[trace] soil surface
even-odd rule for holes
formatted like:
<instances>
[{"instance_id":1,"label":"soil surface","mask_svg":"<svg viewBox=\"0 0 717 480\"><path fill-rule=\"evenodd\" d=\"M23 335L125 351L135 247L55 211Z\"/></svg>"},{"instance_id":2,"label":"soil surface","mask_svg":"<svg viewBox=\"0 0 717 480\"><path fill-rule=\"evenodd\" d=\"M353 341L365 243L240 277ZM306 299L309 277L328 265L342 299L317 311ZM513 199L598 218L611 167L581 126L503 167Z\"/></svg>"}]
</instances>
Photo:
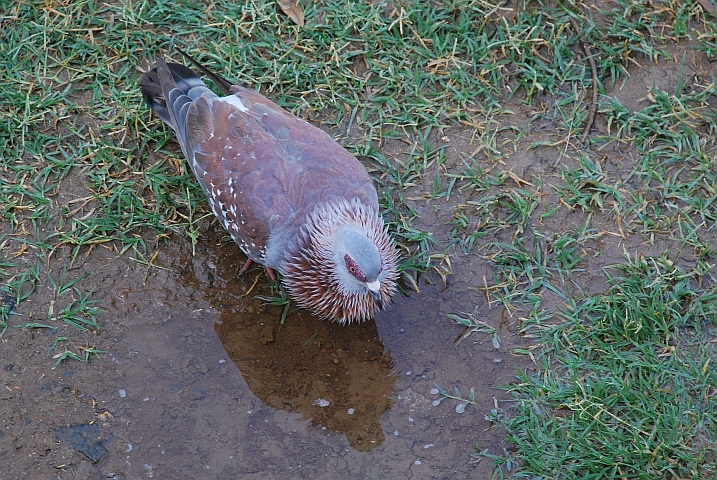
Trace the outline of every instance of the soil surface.
<instances>
[{"instance_id":1,"label":"soil surface","mask_svg":"<svg viewBox=\"0 0 717 480\"><path fill-rule=\"evenodd\" d=\"M530 349L535 345L516 333L519 317L497 305L489 305L481 288L494 281L491 265L478 247L469 254L451 250L451 274L444 279L432 272L417 283L420 291L400 296L372 322L344 327L315 319L302 310L291 310L282 324L282 307L264 305L255 295L271 295L269 281L259 267L238 278L237 273L245 259L234 244L227 242L217 223L204 221L194 254L189 239L176 235L163 239L149 267L108 246L96 246L72 262L69 249L59 248L50 258L50 269L55 275L71 263L73 276L89 275L82 285L94 286L100 309L101 332L80 337L88 345L108 352L90 358L89 364L65 360L56 367L48 352L58 336L79 337L66 325L53 329L9 329L2 338L0 361L4 389L0 393L0 458L6 459L0 471L2 479L194 478L221 479L491 478L491 464L470 456L477 447L499 455L506 449L503 432L484 418L493 409L507 409L509 396L501 387L515 380L516 371L532 372L531 358L510 353L513 348ZM509 122L526 130L518 143L506 134L505 142L515 152L503 158L501 168L529 181L534 174L545 179L545 195L555 195L547 184L562 160L561 147L527 148L534 141L552 142L559 136L545 121L533 123L530 107L515 102ZM669 240L657 239L651 244L621 238L614 218L594 216L588 220L601 232L578 280L583 293L604 291L603 266L624 261L624 252L658 253L671 247ZM653 84L673 92L681 65L672 59L632 68L630 78L610 92L631 109L638 109ZM422 200L433 176L429 173L413 197L420 214L415 227L432 232L439 242L448 239L448 220L457 198ZM473 153L472 130L451 126L436 141L447 142L447 168ZM497 329L500 346L495 348L492 336L477 333L457 342L463 330L444 315L467 311ZM43 280L34 295L16 309L25 322L57 307L49 284ZM434 406L434 382L452 392L455 385L465 395L474 387L477 404L458 414L451 399ZM559 232L584 225L588 216L565 209L547 219L541 229ZM686 60L683 76L710 77L715 67L700 57ZM71 177L63 181L57 205L85 195ZM637 156L627 147L601 153L628 163ZM100 432L86 426L75 444L62 428L97 424ZM683 50L697 56L687 45L674 47L673 58L681 59ZM383 155L401 154L401 147L387 143ZM96 463L79 450L100 452ZM559 302L546 294L546 309ZM598 119L593 133L607 129ZM10 233L8 225L1 225L0 233Z\"/></svg>"}]
</instances>

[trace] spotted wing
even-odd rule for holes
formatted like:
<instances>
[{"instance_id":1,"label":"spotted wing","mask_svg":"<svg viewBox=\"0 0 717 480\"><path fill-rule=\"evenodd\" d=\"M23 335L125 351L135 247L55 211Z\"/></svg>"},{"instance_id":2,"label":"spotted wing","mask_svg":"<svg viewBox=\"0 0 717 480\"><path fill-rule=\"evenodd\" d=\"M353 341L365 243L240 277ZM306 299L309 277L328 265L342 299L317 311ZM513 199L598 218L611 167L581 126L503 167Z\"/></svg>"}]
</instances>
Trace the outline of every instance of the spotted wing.
<instances>
[{"instance_id":1,"label":"spotted wing","mask_svg":"<svg viewBox=\"0 0 717 480\"><path fill-rule=\"evenodd\" d=\"M378 210L377 195L365 169L356 158L340 146L321 130L290 114L256 92L242 87L234 87L234 96L221 98L204 96L194 101L187 114L187 141L193 146L191 158L192 168L208 196L214 212L241 248L250 258L274 268L278 267L287 245L298 232L306 216L316 204L338 197L358 198Z\"/></svg>"},{"instance_id":2,"label":"spotted wing","mask_svg":"<svg viewBox=\"0 0 717 480\"><path fill-rule=\"evenodd\" d=\"M215 214L238 245L252 260L262 263L266 261L266 245L269 239L271 218L275 215L290 215L292 210L285 197L282 186L272 173L270 152L274 140L257 125L243 121L245 117L235 106L216 97L207 95L199 98L192 103L187 114L187 142L191 147L188 157L196 177L207 195L210 204Z\"/></svg>"}]
</instances>

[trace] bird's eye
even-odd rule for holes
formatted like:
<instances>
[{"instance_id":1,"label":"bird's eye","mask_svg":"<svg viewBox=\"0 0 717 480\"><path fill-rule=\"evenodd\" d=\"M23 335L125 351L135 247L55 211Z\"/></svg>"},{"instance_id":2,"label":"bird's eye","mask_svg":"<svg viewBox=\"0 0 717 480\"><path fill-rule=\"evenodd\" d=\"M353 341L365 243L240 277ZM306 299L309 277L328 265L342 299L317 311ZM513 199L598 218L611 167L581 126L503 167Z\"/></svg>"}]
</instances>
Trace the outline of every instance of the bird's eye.
<instances>
[{"instance_id":1,"label":"bird's eye","mask_svg":"<svg viewBox=\"0 0 717 480\"><path fill-rule=\"evenodd\" d=\"M346 254L344 258L345 260L346 266L349 272L353 276L358 280L362 282L366 282L366 278L361 268L350 255Z\"/></svg>"}]
</instances>

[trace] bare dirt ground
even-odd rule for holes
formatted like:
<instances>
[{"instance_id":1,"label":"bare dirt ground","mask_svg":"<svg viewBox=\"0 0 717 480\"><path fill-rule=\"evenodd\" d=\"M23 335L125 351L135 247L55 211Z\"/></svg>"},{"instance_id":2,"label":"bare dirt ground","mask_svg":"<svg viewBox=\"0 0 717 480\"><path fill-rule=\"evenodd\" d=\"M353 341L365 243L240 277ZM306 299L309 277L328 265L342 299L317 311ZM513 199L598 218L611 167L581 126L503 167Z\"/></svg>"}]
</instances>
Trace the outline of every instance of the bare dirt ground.
<instances>
[{"instance_id":1,"label":"bare dirt ground","mask_svg":"<svg viewBox=\"0 0 717 480\"><path fill-rule=\"evenodd\" d=\"M531 341L516 335L518 316L486 301L482 286L493 281L490 264L477 247L468 255L451 250L452 273L444 281L435 273L420 282L420 292L400 297L372 323L342 327L294 311L280 324L281 307L265 306L253 295L269 293L267 279L258 268L239 278L235 275L244 259L234 244L221 242L222 232L216 222L204 221L194 256L189 241L176 235L162 241L150 268L102 245L82 253L75 266L97 290L102 331L82 337L88 345L107 351L85 363L64 361L54 368L47 352L64 329L9 329L2 339L0 362L2 373L0 455L4 460L0 479L196 478L219 479L348 478L490 478L492 469L487 460L469 457L476 445L496 455L504 450L503 433L483 417L493 408L509 409L507 394L499 388L514 380L516 370L532 371L530 357L509 353L513 348L533 348ZM547 185L562 157L561 146L528 149L532 141L552 142L558 137L548 123L531 124L530 108L516 103L507 122L528 128L518 143L506 137L515 152L503 159L501 168L529 181L533 174L544 179L544 195L556 195ZM600 256L587 255L588 267L579 278L584 292L602 292L605 280L595 275L603 266L623 260L623 251L653 253L671 248L670 240L657 238L651 245L607 233L594 241ZM631 109L638 109L652 85L674 92L679 66L674 59L632 68L630 78L610 92ZM101 433L94 446L104 453L95 464L57 435L57 428L89 423L98 425ZM447 239L448 201L435 199L420 202L419 228L433 232L438 240ZM591 217L565 209L547 219L543 228L559 231L590 221L599 231L617 233L615 219L597 215ZM461 329L444 314L468 311L497 329L501 344L496 350L489 335L475 334L456 344ZM448 389L458 386L465 396L473 386L477 403L458 415L451 400L434 407L434 382ZM471 147L471 130L453 126L444 132L449 162L459 163ZM688 51L687 74L709 78L715 67L685 45L674 46L673 59ZM46 312L54 300L46 283L16 312L28 317ZM635 152L618 147L603 151L605 167L634 161ZM55 207L83 193L69 178ZM60 249L50 259L55 272L70 261L69 249ZM414 191L417 199L429 188L430 179ZM607 128L598 118L596 132Z\"/></svg>"}]
</instances>

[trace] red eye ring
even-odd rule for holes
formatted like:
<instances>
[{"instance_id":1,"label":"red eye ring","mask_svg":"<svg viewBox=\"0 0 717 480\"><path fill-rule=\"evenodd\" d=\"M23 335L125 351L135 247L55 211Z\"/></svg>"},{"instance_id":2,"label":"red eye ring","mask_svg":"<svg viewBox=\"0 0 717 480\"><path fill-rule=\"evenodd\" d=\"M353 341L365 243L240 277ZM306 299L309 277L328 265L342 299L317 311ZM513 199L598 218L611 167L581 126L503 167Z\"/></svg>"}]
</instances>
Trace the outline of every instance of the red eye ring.
<instances>
[{"instance_id":1,"label":"red eye ring","mask_svg":"<svg viewBox=\"0 0 717 480\"><path fill-rule=\"evenodd\" d=\"M355 277L358 281L366 282L366 278L361 268L347 253L344 257L346 264L347 269L351 275Z\"/></svg>"}]
</instances>

